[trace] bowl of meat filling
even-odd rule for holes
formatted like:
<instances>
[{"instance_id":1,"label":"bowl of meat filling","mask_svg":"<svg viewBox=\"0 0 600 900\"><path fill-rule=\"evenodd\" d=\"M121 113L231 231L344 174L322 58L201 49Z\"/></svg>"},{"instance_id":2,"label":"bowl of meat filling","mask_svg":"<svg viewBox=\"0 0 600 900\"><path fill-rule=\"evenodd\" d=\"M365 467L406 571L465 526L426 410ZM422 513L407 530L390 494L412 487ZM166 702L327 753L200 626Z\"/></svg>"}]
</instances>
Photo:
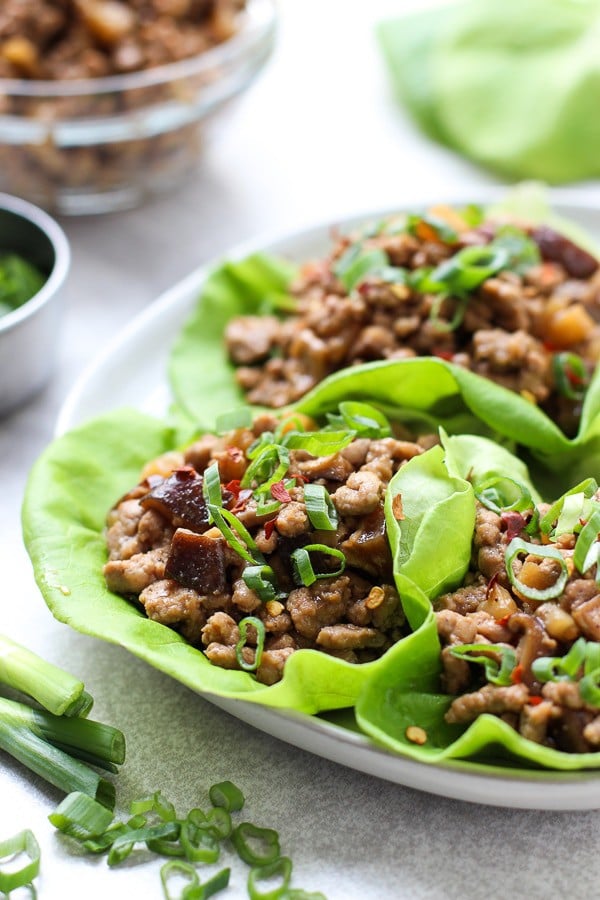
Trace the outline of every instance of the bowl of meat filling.
<instances>
[{"instance_id":1,"label":"bowl of meat filling","mask_svg":"<svg viewBox=\"0 0 600 900\"><path fill-rule=\"evenodd\" d=\"M86 214L112 211L138 205L146 196L172 188L194 171L211 124L232 99L247 88L270 56L275 34L275 12L272 0L53 0L7 0L0 13L0 186L60 214Z\"/></svg>"}]
</instances>

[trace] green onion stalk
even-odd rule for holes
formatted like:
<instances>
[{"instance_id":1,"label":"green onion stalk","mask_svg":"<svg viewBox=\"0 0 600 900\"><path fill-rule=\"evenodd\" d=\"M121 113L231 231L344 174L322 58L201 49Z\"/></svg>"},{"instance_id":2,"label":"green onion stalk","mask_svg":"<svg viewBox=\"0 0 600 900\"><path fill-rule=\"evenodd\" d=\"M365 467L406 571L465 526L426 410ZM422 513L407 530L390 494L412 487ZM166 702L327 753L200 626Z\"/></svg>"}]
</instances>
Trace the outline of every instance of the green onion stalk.
<instances>
[{"instance_id":1,"label":"green onion stalk","mask_svg":"<svg viewBox=\"0 0 600 900\"><path fill-rule=\"evenodd\" d=\"M91 766L115 773L125 757L125 740L122 732L111 726L86 718L93 702L81 681L6 637L0 634L0 681L12 690L24 695L36 705L0 696L0 748L47 781L66 793L81 792L95 799L108 808L114 808L115 786Z\"/></svg>"}]
</instances>

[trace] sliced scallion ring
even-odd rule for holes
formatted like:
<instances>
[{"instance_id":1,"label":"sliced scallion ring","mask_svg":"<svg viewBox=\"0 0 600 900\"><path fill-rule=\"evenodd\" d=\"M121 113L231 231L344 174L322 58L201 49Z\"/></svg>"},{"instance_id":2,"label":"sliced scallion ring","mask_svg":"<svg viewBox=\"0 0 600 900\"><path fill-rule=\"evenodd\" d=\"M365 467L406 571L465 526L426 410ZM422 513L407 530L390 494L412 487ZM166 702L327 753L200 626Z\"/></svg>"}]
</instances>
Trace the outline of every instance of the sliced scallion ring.
<instances>
[{"instance_id":1,"label":"sliced scallion ring","mask_svg":"<svg viewBox=\"0 0 600 900\"><path fill-rule=\"evenodd\" d=\"M346 560L342 551L322 544L310 544L296 550L291 555L292 561L297 582L298 583L308 587L320 578L333 578L343 573L346 564ZM339 568L332 572L327 572L315 573L310 556L310 552L318 552L332 557L340 561L341 564Z\"/></svg>"},{"instance_id":2,"label":"sliced scallion ring","mask_svg":"<svg viewBox=\"0 0 600 900\"><path fill-rule=\"evenodd\" d=\"M241 479L241 488L256 486L267 487L274 483L283 479L289 467L289 451L283 444L269 444L263 448L259 455L255 456Z\"/></svg>"},{"instance_id":3,"label":"sliced scallion ring","mask_svg":"<svg viewBox=\"0 0 600 900\"><path fill-rule=\"evenodd\" d=\"M506 686L511 684L511 676L516 664L516 653L512 647L506 647L490 644L466 644L451 647L450 651L454 657L467 661L483 665L487 681L496 685ZM496 661L499 654L500 664Z\"/></svg>"},{"instance_id":4,"label":"sliced scallion ring","mask_svg":"<svg viewBox=\"0 0 600 900\"><path fill-rule=\"evenodd\" d=\"M598 489L597 481L593 478L587 478L566 492L553 503L541 519L539 525L541 533L547 535L551 533L555 523L559 516L566 498L571 495L582 492L586 498L591 498Z\"/></svg>"},{"instance_id":5,"label":"sliced scallion ring","mask_svg":"<svg viewBox=\"0 0 600 900\"><path fill-rule=\"evenodd\" d=\"M247 566L242 573L242 579L249 588L257 593L262 602L266 602L276 598L277 594L276 581L275 573L271 567L267 565L259 565L255 566Z\"/></svg>"},{"instance_id":6,"label":"sliced scallion ring","mask_svg":"<svg viewBox=\"0 0 600 900\"><path fill-rule=\"evenodd\" d=\"M210 506L218 507L222 507L223 502L221 484L218 464L216 461L207 467L203 474L203 483L202 487L204 500L211 516L210 511Z\"/></svg>"},{"instance_id":7,"label":"sliced scallion ring","mask_svg":"<svg viewBox=\"0 0 600 900\"><path fill-rule=\"evenodd\" d=\"M113 821L113 812L88 795L81 792L72 792L66 796L54 812L47 817L57 830L83 841L84 840L104 833Z\"/></svg>"},{"instance_id":8,"label":"sliced scallion ring","mask_svg":"<svg viewBox=\"0 0 600 900\"><path fill-rule=\"evenodd\" d=\"M590 377L582 358L577 354L570 352L555 353L552 360L552 370L558 392L568 399L581 400L589 383Z\"/></svg>"},{"instance_id":9,"label":"sliced scallion ring","mask_svg":"<svg viewBox=\"0 0 600 900\"><path fill-rule=\"evenodd\" d=\"M582 700L587 704L594 707L600 707L600 668L598 668L583 677L579 683L579 690Z\"/></svg>"},{"instance_id":10,"label":"sliced scallion ring","mask_svg":"<svg viewBox=\"0 0 600 900\"><path fill-rule=\"evenodd\" d=\"M8 871L0 869L0 891L7 895L19 888L29 886L39 874L41 851L33 832L28 828L13 836L0 842L0 863L17 855L24 854L30 859L19 868Z\"/></svg>"},{"instance_id":11,"label":"sliced scallion ring","mask_svg":"<svg viewBox=\"0 0 600 900\"><path fill-rule=\"evenodd\" d=\"M304 501L309 519L314 529L318 530L335 531L338 524L338 518L337 511L326 488L322 485L313 483L307 483L304 487Z\"/></svg>"},{"instance_id":12,"label":"sliced scallion ring","mask_svg":"<svg viewBox=\"0 0 600 900\"><path fill-rule=\"evenodd\" d=\"M560 551L554 546L539 545L527 542L516 536L508 545L505 552L505 565L507 574L512 585L519 594L529 599L540 602L555 598L562 594L569 577L566 562ZM554 583L543 589L530 587L522 582L515 574L512 563L522 554L528 554L541 558L549 558L557 561L560 566L560 573Z\"/></svg>"},{"instance_id":13,"label":"sliced scallion ring","mask_svg":"<svg viewBox=\"0 0 600 900\"><path fill-rule=\"evenodd\" d=\"M208 508L213 518L214 523L218 527L229 546L251 565L264 564L264 558L258 549L254 540L245 527L230 510L210 505Z\"/></svg>"},{"instance_id":14,"label":"sliced scallion ring","mask_svg":"<svg viewBox=\"0 0 600 900\"><path fill-rule=\"evenodd\" d=\"M265 626L261 619L251 616L242 619L238 624L240 636L235 648L236 658L241 669L248 672L255 671L260 665L265 639ZM256 630L257 634L254 662L248 663L244 660L243 651L247 641L247 631L249 626L253 626Z\"/></svg>"},{"instance_id":15,"label":"sliced scallion ring","mask_svg":"<svg viewBox=\"0 0 600 900\"><path fill-rule=\"evenodd\" d=\"M474 492L477 499L487 508L499 514L508 511L523 512L535 509L535 504L527 487L512 477L499 475L490 477L474 486Z\"/></svg>"},{"instance_id":16,"label":"sliced scallion ring","mask_svg":"<svg viewBox=\"0 0 600 900\"><path fill-rule=\"evenodd\" d=\"M594 504L594 511L581 531L576 542L573 558L574 566L583 574L594 564L598 562L600 547L598 540L600 532L600 505Z\"/></svg>"}]
</instances>

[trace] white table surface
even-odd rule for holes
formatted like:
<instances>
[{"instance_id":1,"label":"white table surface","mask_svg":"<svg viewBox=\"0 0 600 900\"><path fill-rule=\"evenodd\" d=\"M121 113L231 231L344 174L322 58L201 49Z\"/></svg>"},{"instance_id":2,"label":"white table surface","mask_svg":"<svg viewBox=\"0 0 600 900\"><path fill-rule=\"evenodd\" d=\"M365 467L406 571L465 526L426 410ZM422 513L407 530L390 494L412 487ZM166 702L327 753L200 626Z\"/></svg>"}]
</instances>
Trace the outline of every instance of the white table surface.
<instances>
[{"instance_id":1,"label":"white table surface","mask_svg":"<svg viewBox=\"0 0 600 900\"><path fill-rule=\"evenodd\" d=\"M54 621L38 593L20 537L20 504L29 466L52 437L56 416L69 390L96 351L157 296L201 264L262 232L290 231L320 220L496 183L492 177L420 136L392 101L372 36L375 20L408 4L381 0L284 0L278 47L265 72L232 111L208 147L194 179L182 189L134 211L104 217L61 220L72 245L73 261L57 371L48 389L23 408L0 422L0 558L2 562L2 631L82 678L95 698L94 717L122 728L128 740L127 759L117 779L118 803L123 810L131 799L161 788L181 812L204 802L209 784L228 777L246 792L248 820L279 829L284 850L294 858L294 885L324 892L330 900L350 898L433 898L546 897L549 890L574 899L596 897L600 868L595 831L600 825L600 811L560 813L488 807L446 799L364 775L281 742L241 722L117 647L87 638ZM41 875L37 882L39 899L162 897L158 860L136 859L112 871L104 859L80 855L46 821L62 795L0 753L0 840L27 826L35 832L42 849ZM246 866L233 861L232 881L223 898L245 898ZM576 187L583 197L600 196L598 184Z\"/></svg>"}]
</instances>

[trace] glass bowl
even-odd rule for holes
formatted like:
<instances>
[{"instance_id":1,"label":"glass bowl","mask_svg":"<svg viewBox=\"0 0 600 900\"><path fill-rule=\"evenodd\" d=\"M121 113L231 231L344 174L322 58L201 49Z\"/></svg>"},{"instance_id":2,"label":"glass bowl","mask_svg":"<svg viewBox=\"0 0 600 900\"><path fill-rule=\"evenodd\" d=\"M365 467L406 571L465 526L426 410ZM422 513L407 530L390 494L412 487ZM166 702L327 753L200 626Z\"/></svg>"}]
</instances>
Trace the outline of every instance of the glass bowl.
<instances>
[{"instance_id":1,"label":"glass bowl","mask_svg":"<svg viewBox=\"0 0 600 900\"><path fill-rule=\"evenodd\" d=\"M273 48L277 18L275 0L250 0L240 19L240 28L230 39L192 58L131 73L100 78L49 81L0 78L0 189L28 200L60 215L77 215L102 213L135 207L150 195L170 189L185 179L196 167L208 123L237 95L246 89L266 62Z\"/></svg>"}]
</instances>

